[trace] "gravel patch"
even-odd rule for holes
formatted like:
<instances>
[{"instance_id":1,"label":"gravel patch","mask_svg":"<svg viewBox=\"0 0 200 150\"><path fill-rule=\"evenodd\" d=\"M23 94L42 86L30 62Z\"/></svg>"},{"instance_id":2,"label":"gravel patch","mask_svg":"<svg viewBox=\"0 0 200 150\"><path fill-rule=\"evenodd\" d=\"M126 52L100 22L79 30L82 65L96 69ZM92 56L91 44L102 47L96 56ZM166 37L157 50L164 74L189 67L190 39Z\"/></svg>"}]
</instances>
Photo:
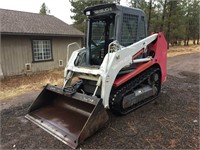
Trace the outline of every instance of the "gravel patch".
<instances>
[{"instance_id":1,"label":"gravel patch","mask_svg":"<svg viewBox=\"0 0 200 150\"><path fill-rule=\"evenodd\" d=\"M105 127L81 144L78 148L91 149L116 149L114 148L123 149L161 149L165 148L172 149L199 149L200 132L199 127L199 74L188 72L181 72L180 74L185 78L180 78L169 75L160 95L157 100L144 106L125 116L115 116L109 110L108 113L110 118ZM67 149L69 147L58 140L29 121L24 118L32 101L29 101L22 104L1 110L1 148L4 149Z\"/></svg>"}]
</instances>

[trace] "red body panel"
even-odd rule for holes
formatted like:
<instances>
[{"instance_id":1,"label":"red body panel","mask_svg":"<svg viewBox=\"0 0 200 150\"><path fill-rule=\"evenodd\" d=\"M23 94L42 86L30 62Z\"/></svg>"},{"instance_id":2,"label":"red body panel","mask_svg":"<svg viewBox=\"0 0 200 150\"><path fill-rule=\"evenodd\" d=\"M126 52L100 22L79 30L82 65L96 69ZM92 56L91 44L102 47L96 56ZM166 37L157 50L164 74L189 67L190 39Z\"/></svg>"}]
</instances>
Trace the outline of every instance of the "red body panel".
<instances>
[{"instance_id":1,"label":"red body panel","mask_svg":"<svg viewBox=\"0 0 200 150\"><path fill-rule=\"evenodd\" d=\"M150 61L142 64L137 67L134 71L124 75L116 79L114 83L114 87L117 87L121 85L129 80L143 71L147 69L151 66L155 64L157 64L159 65L161 70L162 76L161 82L163 83L166 79L167 70L166 66L167 62L167 43L165 38L162 32L160 32L158 33L158 37L156 41L157 42L153 42L148 45L148 52L153 51L155 52L155 57ZM132 57L134 58L138 56L138 53L141 54L141 51L136 54Z\"/></svg>"}]
</instances>

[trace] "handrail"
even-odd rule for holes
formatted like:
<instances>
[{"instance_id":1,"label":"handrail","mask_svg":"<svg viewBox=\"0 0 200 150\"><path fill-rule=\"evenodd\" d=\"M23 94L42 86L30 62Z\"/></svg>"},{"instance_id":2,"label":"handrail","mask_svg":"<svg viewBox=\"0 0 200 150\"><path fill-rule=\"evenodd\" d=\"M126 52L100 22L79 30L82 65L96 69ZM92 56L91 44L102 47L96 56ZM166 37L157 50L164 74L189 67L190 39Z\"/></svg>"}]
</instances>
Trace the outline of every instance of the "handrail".
<instances>
[{"instance_id":1,"label":"handrail","mask_svg":"<svg viewBox=\"0 0 200 150\"><path fill-rule=\"evenodd\" d=\"M112 42L108 45L108 54L107 52L108 56L107 59L106 72L108 68L109 56L111 49L111 45L114 44L118 45L120 48L120 46L117 40L116 40ZM117 47L116 45L116 49L117 51Z\"/></svg>"},{"instance_id":2,"label":"handrail","mask_svg":"<svg viewBox=\"0 0 200 150\"><path fill-rule=\"evenodd\" d=\"M67 54L66 65L68 63L69 59L69 47L73 45L76 45L78 48L79 50L81 48L79 44L77 42L73 42L73 43L68 44L67 49Z\"/></svg>"}]
</instances>

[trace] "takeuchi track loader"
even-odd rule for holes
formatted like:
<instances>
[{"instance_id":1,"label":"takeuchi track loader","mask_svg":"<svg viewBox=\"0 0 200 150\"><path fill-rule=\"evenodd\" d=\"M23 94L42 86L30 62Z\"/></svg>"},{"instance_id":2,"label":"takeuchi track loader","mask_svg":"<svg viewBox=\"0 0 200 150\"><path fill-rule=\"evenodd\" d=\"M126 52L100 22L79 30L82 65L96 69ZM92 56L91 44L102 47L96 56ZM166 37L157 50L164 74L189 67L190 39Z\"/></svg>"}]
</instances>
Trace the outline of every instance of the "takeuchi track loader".
<instances>
[{"instance_id":1,"label":"takeuchi track loader","mask_svg":"<svg viewBox=\"0 0 200 150\"><path fill-rule=\"evenodd\" d=\"M59 87L50 85L46 86L31 106L26 117L34 123L44 129L55 137L71 147L75 148L83 141L94 133L99 129L104 126L108 119L107 109L116 114L124 115L142 106L155 99L160 93L162 83L166 80L166 62L167 44L165 38L162 33L154 33L147 37L147 27L145 14L142 10L134 8L130 8L114 4L104 4L91 7L87 7L83 12L87 17L86 47L74 51L69 59L67 57L67 64L64 71L64 82L63 87ZM68 49L72 45L77 43L68 45Z\"/></svg>"}]
</instances>

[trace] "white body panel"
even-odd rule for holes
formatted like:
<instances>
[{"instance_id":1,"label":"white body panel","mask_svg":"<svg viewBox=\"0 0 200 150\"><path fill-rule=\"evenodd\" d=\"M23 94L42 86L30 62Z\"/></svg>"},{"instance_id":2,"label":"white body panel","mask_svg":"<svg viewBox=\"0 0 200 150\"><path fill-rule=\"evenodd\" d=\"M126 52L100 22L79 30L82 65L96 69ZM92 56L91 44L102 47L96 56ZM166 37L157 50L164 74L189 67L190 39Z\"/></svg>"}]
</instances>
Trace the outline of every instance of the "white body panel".
<instances>
[{"instance_id":1,"label":"white body panel","mask_svg":"<svg viewBox=\"0 0 200 150\"><path fill-rule=\"evenodd\" d=\"M128 66L132 64L133 63L132 58L132 56L139 52L139 51L143 49L145 50L148 44L149 44L157 38L158 34L154 34L150 36L131 45L126 47L122 47L121 50L114 52L106 54L106 55L99 69L90 68L86 68L74 65L74 62L80 52L85 50L84 48L73 52L65 69L64 76L66 81L67 74L68 71L80 73L90 74L101 77L101 97L103 100L103 104L105 108L109 108L109 98L112 87L116 77L120 70L126 66ZM143 57L143 60L137 59L136 62L147 61L151 61L151 58L144 59Z\"/></svg>"}]
</instances>

